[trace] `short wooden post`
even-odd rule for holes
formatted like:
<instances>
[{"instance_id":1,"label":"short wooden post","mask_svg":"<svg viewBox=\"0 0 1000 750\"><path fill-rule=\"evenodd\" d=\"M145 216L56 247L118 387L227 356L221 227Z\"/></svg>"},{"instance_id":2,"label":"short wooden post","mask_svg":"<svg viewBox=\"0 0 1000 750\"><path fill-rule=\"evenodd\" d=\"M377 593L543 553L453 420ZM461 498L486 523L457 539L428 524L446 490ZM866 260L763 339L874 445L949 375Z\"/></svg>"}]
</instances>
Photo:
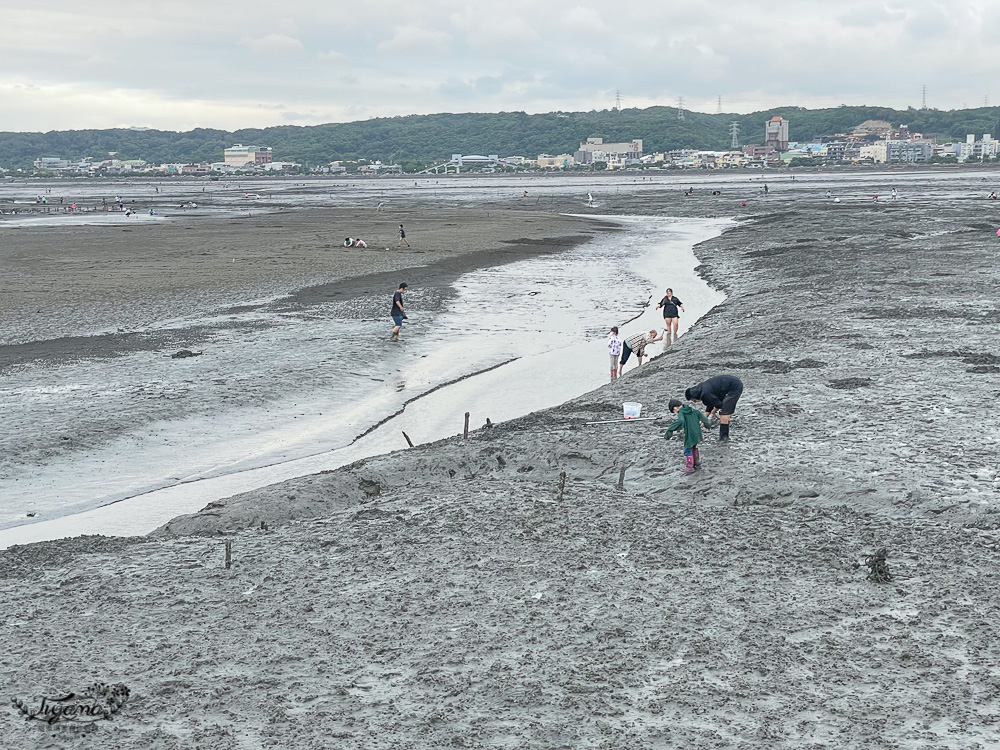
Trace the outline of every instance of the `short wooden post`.
<instances>
[{"instance_id":1,"label":"short wooden post","mask_svg":"<svg viewBox=\"0 0 1000 750\"><path fill-rule=\"evenodd\" d=\"M225 568L230 570L232 561L231 557L232 547L232 541L228 539L225 543Z\"/></svg>"},{"instance_id":2,"label":"short wooden post","mask_svg":"<svg viewBox=\"0 0 1000 750\"><path fill-rule=\"evenodd\" d=\"M485 426L488 428L492 428L493 424L489 418L486 418Z\"/></svg>"},{"instance_id":3,"label":"short wooden post","mask_svg":"<svg viewBox=\"0 0 1000 750\"><path fill-rule=\"evenodd\" d=\"M565 471L561 471L559 479L558 500L561 501L563 500L563 495L567 476Z\"/></svg>"},{"instance_id":4,"label":"short wooden post","mask_svg":"<svg viewBox=\"0 0 1000 750\"><path fill-rule=\"evenodd\" d=\"M402 434L406 441L409 447L412 448L415 446L405 431L402 431Z\"/></svg>"},{"instance_id":5,"label":"short wooden post","mask_svg":"<svg viewBox=\"0 0 1000 750\"><path fill-rule=\"evenodd\" d=\"M466 412L464 416L464 429L463 438L467 439L469 430L470 412Z\"/></svg>"},{"instance_id":6,"label":"short wooden post","mask_svg":"<svg viewBox=\"0 0 1000 750\"><path fill-rule=\"evenodd\" d=\"M620 470L619 479L617 488L620 492L624 490L624 479L626 471L626 467L622 467Z\"/></svg>"}]
</instances>

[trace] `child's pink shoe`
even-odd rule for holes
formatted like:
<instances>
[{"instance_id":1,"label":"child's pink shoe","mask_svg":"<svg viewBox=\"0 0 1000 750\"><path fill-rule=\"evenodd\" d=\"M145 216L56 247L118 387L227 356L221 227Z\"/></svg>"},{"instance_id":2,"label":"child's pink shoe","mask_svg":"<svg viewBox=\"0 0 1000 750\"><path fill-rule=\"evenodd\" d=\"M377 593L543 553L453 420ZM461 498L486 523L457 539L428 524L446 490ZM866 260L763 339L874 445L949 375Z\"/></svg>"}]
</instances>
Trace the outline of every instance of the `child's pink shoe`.
<instances>
[{"instance_id":1,"label":"child's pink shoe","mask_svg":"<svg viewBox=\"0 0 1000 750\"><path fill-rule=\"evenodd\" d=\"M693 473L695 470L695 460L693 455L686 455L685 458L685 467L681 471L682 473L687 474Z\"/></svg>"}]
</instances>

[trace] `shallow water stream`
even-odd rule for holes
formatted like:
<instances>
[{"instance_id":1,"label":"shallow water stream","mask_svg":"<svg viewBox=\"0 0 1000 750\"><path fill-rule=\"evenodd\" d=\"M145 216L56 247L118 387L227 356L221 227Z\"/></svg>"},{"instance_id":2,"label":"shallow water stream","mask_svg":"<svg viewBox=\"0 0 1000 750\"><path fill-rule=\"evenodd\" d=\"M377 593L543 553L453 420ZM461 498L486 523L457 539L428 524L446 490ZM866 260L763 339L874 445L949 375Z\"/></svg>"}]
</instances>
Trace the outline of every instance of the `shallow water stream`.
<instances>
[{"instance_id":1,"label":"shallow water stream","mask_svg":"<svg viewBox=\"0 0 1000 750\"><path fill-rule=\"evenodd\" d=\"M6 379L4 401L24 419L49 419L55 429L67 429L65 415L142 406L147 399L186 399L187 416L159 421L121 435L84 454L75 453L23 467L0 478L0 527L0 546L87 533L124 535L147 532L178 514L195 511L212 500L294 477L342 466L363 457L406 447L403 431L418 445L462 432L465 411L470 411L472 429L561 403L601 385L609 379L605 340L609 326L619 324L624 335L663 326L653 306L669 285L685 303L681 331L723 299L693 272L697 262L691 248L732 224L725 220L608 216L626 227L561 254L543 256L466 274L455 281L456 296L437 314L420 314L418 290L414 290L402 343L387 342L388 320L345 319L337 307L294 313L267 306L234 315L211 343L211 354L165 364L162 353L141 351L113 361L80 361L43 373L27 369ZM240 405L240 391L268 381L277 395L264 404ZM177 326L204 324L201 320L170 321Z\"/></svg>"}]
</instances>

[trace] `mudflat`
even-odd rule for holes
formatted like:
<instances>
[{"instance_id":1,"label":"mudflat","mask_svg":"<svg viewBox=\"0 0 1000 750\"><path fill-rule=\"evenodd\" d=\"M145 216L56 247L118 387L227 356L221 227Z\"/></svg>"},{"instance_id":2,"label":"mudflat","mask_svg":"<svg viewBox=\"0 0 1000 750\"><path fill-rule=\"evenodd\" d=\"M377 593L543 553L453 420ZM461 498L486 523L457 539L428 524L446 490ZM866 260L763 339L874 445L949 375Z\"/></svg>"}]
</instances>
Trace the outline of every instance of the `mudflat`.
<instances>
[{"instance_id":1,"label":"mudflat","mask_svg":"<svg viewBox=\"0 0 1000 750\"><path fill-rule=\"evenodd\" d=\"M122 335L110 344L128 349L127 335L165 319L293 294L300 304L315 295L354 295L371 290L384 296L400 274L427 287L444 288L462 271L517 259L533 252L552 252L592 236L594 223L576 218L529 211L471 209L395 210L391 216L368 209L309 209L235 217L176 217L168 221L130 224L123 216L117 226L5 227L0 235L0 345L0 369L29 354L9 347L46 340L44 351L54 356L83 342L71 340L86 336L91 347L100 347L93 334L100 331ZM397 224L404 223L410 247L397 247ZM366 240L367 249L343 247L347 236Z\"/></svg>"},{"instance_id":2,"label":"mudflat","mask_svg":"<svg viewBox=\"0 0 1000 750\"><path fill-rule=\"evenodd\" d=\"M126 226L0 227L0 377L18 370L55 371L64 363L85 363L92 368L85 377L118 382L126 356L140 353L169 364L171 355L202 352L218 340L239 339L262 328L279 326L283 316L310 316L317 307L336 308L345 320L338 335L345 342L355 336L350 320L383 320L388 331L390 297L400 281L407 281L421 311L437 311L454 293L451 283L466 271L564 250L602 231L603 222L530 211L435 206L432 210L397 210L390 216L374 210L308 208L240 217L180 216L167 221L131 224L123 215L116 218ZM220 411L230 405L258 405L277 398L316 373L316 355L303 373L277 359L243 370L228 365L210 378L165 387L157 370L111 389L81 390L60 411L53 410L44 391L67 392L81 385L65 375L43 381L33 401L23 378L0 398L11 403L0 439L0 472L29 476L33 468L63 457L79 455L158 421ZM362 362L374 357L361 343L321 376L334 377L345 361ZM396 229L404 222L411 247L397 247ZM368 248L343 247L345 236L365 238ZM178 385L182 391L200 390L194 397L178 398ZM30 500L30 487L18 495Z\"/></svg>"},{"instance_id":3,"label":"mudflat","mask_svg":"<svg viewBox=\"0 0 1000 750\"><path fill-rule=\"evenodd\" d=\"M659 357L615 382L556 408L457 437L219 501L142 539L85 538L14 548L0 555L0 595L10 616L0 626L7 649L0 675L18 698L62 693L97 680L127 683L133 696L113 722L102 722L86 734L11 720L8 736L20 746L90 746L96 736L120 748L239 747L824 748L828 747L989 748L996 736L1000 511L996 457L999 356L995 206L970 197L910 197L893 204L828 201L823 189L804 187L752 205L738 228L696 249L704 272L729 298ZM689 386L721 372L738 375L746 385L727 445L706 432L700 471L683 476L680 441L663 441L664 422L587 426L620 414L622 401L639 401L654 416ZM868 581L865 559L884 547L890 582ZM224 540L232 540L232 568L224 568Z\"/></svg>"}]
</instances>

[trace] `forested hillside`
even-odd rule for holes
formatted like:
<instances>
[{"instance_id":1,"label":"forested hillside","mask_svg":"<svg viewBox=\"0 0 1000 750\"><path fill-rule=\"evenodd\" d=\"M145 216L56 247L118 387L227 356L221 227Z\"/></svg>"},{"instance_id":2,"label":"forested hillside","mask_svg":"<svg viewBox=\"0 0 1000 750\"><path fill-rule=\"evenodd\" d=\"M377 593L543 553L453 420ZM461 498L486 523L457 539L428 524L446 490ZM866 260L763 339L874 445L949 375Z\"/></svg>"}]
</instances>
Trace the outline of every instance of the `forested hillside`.
<instances>
[{"instance_id":1,"label":"forested hillside","mask_svg":"<svg viewBox=\"0 0 1000 750\"><path fill-rule=\"evenodd\" d=\"M789 120L792 141L809 141L818 136L846 132L868 119L886 120L895 125L907 124L911 131L947 140L964 139L967 133L998 135L998 107L951 111L845 107L817 110L787 107L742 115L685 112L683 121L671 107L528 115L521 112L418 115L304 127L286 126L230 132L202 128L186 132L126 129L63 131L43 133L0 133L0 168L28 167L40 156L105 159L113 151L118 159L143 159L151 163L221 161L224 148L236 143L273 147L275 159L315 166L336 160L375 159L414 166L443 162L453 153L536 157L541 153L572 153L586 137L599 136L610 142L642 138L645 153L687 148L723 150L730 147L730 123L739 122L742 143L762 143L765 120L777 114Z\"/></svg>"}]
</instances>

